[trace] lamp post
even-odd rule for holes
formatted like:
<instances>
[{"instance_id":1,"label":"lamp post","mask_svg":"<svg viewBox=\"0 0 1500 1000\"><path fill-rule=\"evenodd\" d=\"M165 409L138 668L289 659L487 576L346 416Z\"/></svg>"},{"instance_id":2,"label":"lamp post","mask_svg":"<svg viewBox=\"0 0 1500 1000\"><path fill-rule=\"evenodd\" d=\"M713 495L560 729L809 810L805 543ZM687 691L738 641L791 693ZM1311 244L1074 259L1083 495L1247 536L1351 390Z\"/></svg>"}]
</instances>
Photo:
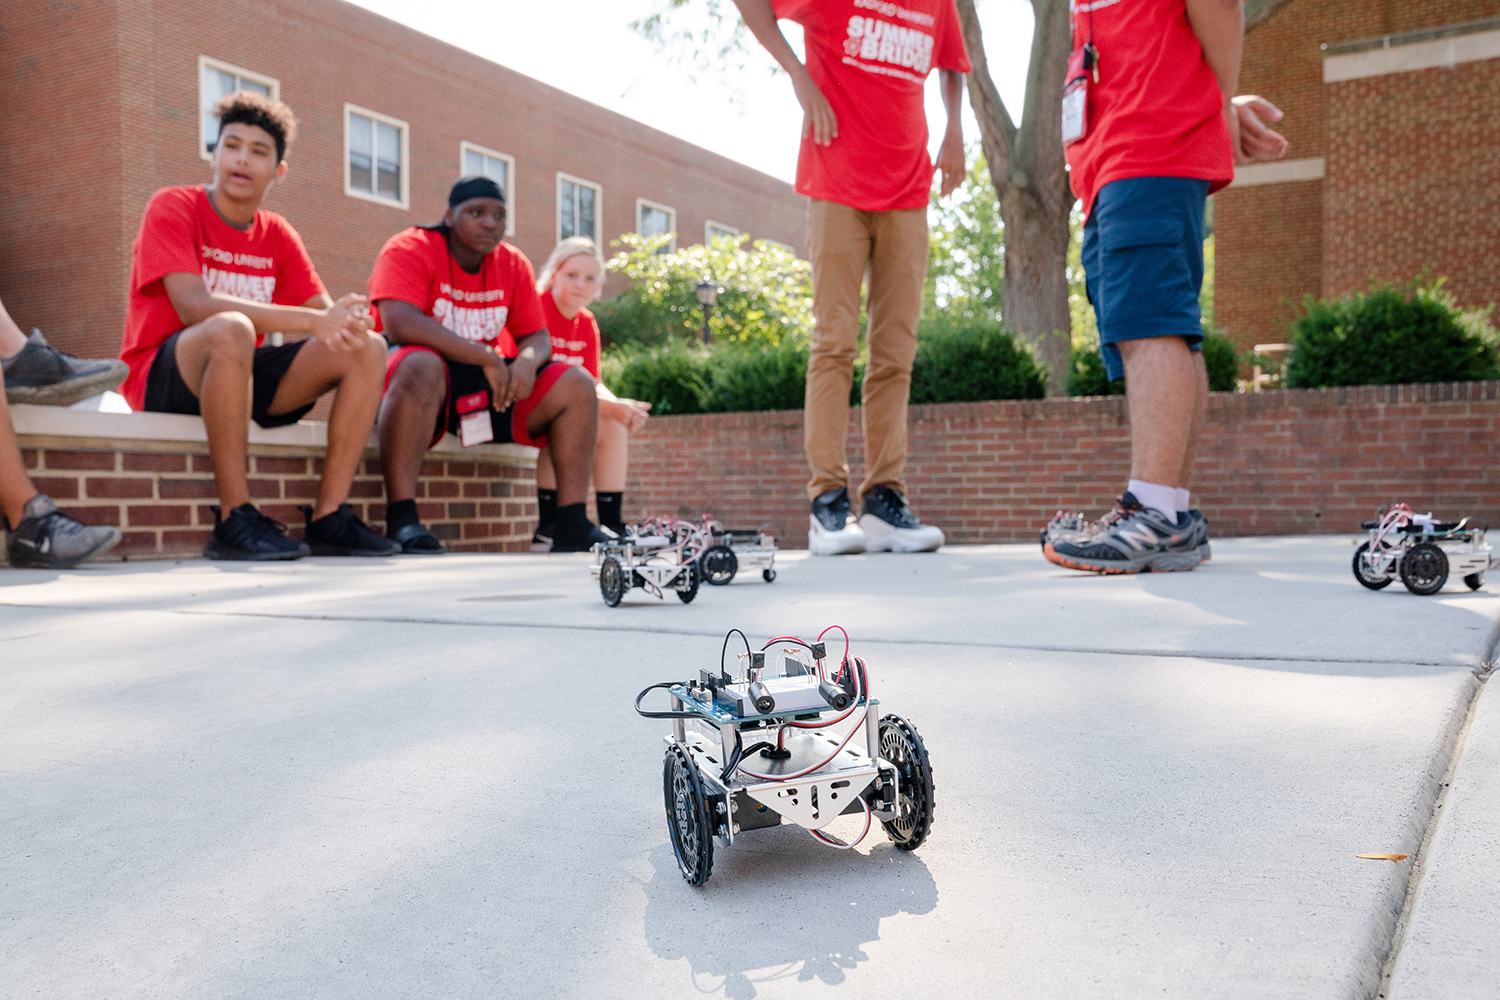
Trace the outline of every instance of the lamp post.
<instances>
[{"instance_id":1,"label":"lamp post","mask_svg":"<svg viewBox=\"0 0 1500 1000\"><path fill-rule=\"evenodd\" d=\"M706 279L696 284L695 293L703 312L703 321L702 336L704 345L708 345L710 341L709 319L712 308L716 302L717 292L716 284L712 281Z\"/></svg>"}]
</instances>

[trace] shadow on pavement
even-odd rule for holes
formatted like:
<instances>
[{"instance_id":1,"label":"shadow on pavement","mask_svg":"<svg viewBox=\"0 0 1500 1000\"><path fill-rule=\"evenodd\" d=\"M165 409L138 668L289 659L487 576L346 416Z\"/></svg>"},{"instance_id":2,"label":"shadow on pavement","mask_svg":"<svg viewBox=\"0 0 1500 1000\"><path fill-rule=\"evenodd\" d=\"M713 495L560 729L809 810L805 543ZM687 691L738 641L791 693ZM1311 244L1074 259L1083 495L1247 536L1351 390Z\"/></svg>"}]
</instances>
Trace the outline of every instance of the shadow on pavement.
<instances>
[{"instance_id":1,"label":"shadow on pavement","mask_svg":"<svg viewBox=\"0 0 1500 1000\"><path fill-rule=\"evenodd\" d=\"M664 843L649 854L654 873L642 887L647 900L644 922L645 939L655 955L670 962L686 957L698 992L721 993L729 1000L748 1000L758 995L757 984L787 978L838 986L859 963L870 959L863 945L880 939L880 920L900 914L924 915L935 910L938 893L934 878L920 857L878 840L868 854L834 850L816 843L803 829L790 825L746 835L728 850L716 845L714 874L706 885L696 890L682 880L669 844ZM884 836L878 826L871 830L870 840ZM703 982L700 977L719 978L721 983Z\"/></svg>"}]
</instances>

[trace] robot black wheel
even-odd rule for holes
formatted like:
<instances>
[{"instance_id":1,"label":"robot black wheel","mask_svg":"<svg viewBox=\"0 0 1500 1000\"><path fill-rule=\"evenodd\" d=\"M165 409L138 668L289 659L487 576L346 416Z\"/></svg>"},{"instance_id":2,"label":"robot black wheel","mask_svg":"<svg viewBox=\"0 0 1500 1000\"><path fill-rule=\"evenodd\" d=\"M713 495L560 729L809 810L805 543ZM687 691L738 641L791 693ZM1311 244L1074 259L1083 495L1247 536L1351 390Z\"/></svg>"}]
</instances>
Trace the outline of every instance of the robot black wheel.
<instances>
[{"instance_id":1,"label":"robot black wheel","mask_svg":"<svg viewBox=\"0 0 1500 1000\"><path fill-rule=\"evenodd\" d=\"M600 566L599 582L602 597L607 606L614 607L619 605L627 588L623 568L614 556L606 556Z\"/></svg>"},{"instance_id":2,"label":"robot black wheel","mask_svg":"<svg viewBox=\"0 0 1500 1000\"><path fill-rule=\"evenodd\" d=\"M934 809L934 784L931 766L924 744L914 727L902 717L892 714L881 717L879 724L880 757L898 769L899 782L896 818L882 824L897 848L903 850L914 850L923 843L931 831Z\"/></svg>"},{"instance_id":3,"label":"robot black wheel","mask_svg":"<svg viewBox=\"0 0 1500 1000\"><path fill-rule=\"evenodd\" d=\"M688 583L676 592L678 597L684 604L691 603L698 594L700 583L700 572L696 563L688 564Z\"/></svg>"},{"instance_id":4,"label":"robot black wheel","mask_svg":"<svg viewBox=\"0 0 1500 1000\"><path fill-rule=\"evenodd\" d=\"M764 569L762 575L765 582L768 583L774 582L777 575L773 569Z\"/></svg>"},{"instance_id":5,"label":"robot black wheel","mask_svg":"<svg viewBox=\"0 0 1500 1000\"><path fill-rule=\"evenodd\" d=\"M1402 581L1411 593L1421 596L1430 596L1439 592L1446 582L1449 574L1449 565L1446 553L1432 542L1422 542L1410 547L1403 556L1400 569Z\"/></svg>"},{"instance_id":6,"label":"robot black wheel","mask_svg":"<svg viewBox=\"0 0 1500 1000\"><path fill-rule=\"evenodd\" d=\"M713 835L706 796L700 774L690 756L682 746L674 744L666 752L663 774L665 807L670 840L681 873L690 886L702 885L710 877L713 861Z\"/></svg>"},{"instance_id":7,"label":"robot black wheel","mask_svg":"<svg viewBox=\"0 0 1500 1000\"><path fill-rule=\"evenodd\" d=\"M735 552L726 545L719 544L708 547L700 556L697 564L704 582L716 586L728 585L737 573L738 561Z\"/></svg>"},{"instance_id":8,"label":"robot black wheel","mask_svg":"<svg viewBox=\"0 0 1500 1000\"><path fill-rule=\"evenodd\" d=\"M1359 546L1354 555L1353 562L1353 570L1356 580L1368 589L1375 590L1382 589L1392 583L1394 578L1390 576L1380 576L1373 573L1369 566L1367 557L1371 546L1367 540Z\"/></svg>"},{"instance_id":9,"label":"robot black wheel","mask_svg":"<svg viewBox=\"0 0 1500 1000\"><path fill-rule=\"evenodd\" d=\"M1469 574L1464 577L1464 582L1469 589L1477 591L1483 586L1485 575L1483 571L1478 573Z\"/></svg>"}]
</instances>

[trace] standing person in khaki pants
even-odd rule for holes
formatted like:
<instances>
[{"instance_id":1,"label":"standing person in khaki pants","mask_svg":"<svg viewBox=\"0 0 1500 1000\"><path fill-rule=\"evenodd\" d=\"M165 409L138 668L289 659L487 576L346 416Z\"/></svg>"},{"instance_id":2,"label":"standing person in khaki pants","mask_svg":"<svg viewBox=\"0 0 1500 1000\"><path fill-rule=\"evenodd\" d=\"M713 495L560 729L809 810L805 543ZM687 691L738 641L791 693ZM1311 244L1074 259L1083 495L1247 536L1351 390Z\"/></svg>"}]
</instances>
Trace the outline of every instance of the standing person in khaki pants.
<instances>
[{"instance_id":1,"label":"standing person in khaki pants","mask_svg":"<svg viewBox=\"0 0 1500 1000\"><path fill-rule=\"evenodd\" d=\"M931 69L938 68L948 123L938 158L944 196L957 188L965 172L960 112L963 77L970 69L954 0L735 0L747 27L789 74L805 116L795 189L810 198L809 233L815 320L807 378L804 443L811 472L809 550L824 555L871 551L933 551L945 542L942 530L918 521L904 500L907 408L928 253L927 205L935 168L928 155L923 83ZM846 446L848 403L857 348L861 285L868 278L869 359L862 392L867 461L860 492L863 512L857 523L851 510ZM804 27L807 63L800 62L776 24L781 17Z\"/></svg>"}]
</instances>

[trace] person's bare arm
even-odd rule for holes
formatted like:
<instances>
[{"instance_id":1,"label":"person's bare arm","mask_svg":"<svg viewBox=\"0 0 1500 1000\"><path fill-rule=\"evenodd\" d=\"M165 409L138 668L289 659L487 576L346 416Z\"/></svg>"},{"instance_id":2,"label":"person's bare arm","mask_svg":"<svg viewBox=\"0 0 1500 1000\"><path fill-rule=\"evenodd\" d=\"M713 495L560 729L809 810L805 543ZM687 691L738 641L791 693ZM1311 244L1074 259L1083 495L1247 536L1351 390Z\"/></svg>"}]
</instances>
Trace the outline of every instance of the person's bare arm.
<instances>
[{"instance_id":1,"label":"person's bare arm","mask_svg":"<svg viewBox=\"0 0 1500 1000\"><path fill-rule=\"evenodd\" d=\"M169 298L183 323L190 326L223 312L240 312L250 319L258 333L267 334L275 332L306 333L339 350L347 350L363 345L369 327L366 297L351 293L334 302L318 307L265 304L225 294L210 293L201 275L189 272L174 272L161 279ZM327 296L318 296L308 301L326 300Z\"/></svg>"},{"instance_id":2,"label":"person's bare arm","mask_svg":"<svg viewBox=\"0 0 1500 1000\"><path fill-rule=\"evenodd\" d=\"M1201 44L1205 59L1214 73L1222 93L1224 111L1231 133L1235 162L1242 162L1238 116L1231 102L1237 90L1243 47L1244 23L1242 0L1186 0L1186 9L1191 28Z\"/></svg>"},{"instance_id":3,"label":"person's bare arm","mask_svg":"<svg viewBox=\"0 0 1500 1000\"><path fill-rule=\"evenodd\" d=\"M964 86L964 76L959 71L939 70L940 91L947 115L947 124L935 167L942 175L940 194L947 197L962 183L966 172L961 119L962 98Z\"/></svg>"},{"instance_id":4,"label":"person's bare arm","mask_svg":"<svg viewBox=\"0 0 1500 1000\"><path fill-rule=\"evenodd\" d=\"M510 365L510 378L508 390L503 399L503 405L496 405L496 410L503 410L512 403L527 398L531 393L534 386L537 371L550 360L551 340L549 331L545 328L517 339L518 353Z\"/></svg>"},{"instance_id":5,"label":"person's bare arm","mask_svg":"<svg viewBox=\"0 0 1500 1000\"><path fill-rule=\"evenodd\" d=\"M596 381L596 395L599 401L599 416L624 424L630 432L636 432L646 422L652 403L618 397L601 381Z\"/></svg>"},{"instance_id":6,"label":"person's bare arm","mask_svg":"<svg viewBox=\"0 0 1500 1000\"><path fill-rule=\"evenodd\" d=\"M398 299L380 299L376 304L380 310L386 337L393 345L425 347L452 361L481 367L491 388L491 405L498 410L505 409L498 402L508 394L511 378L510 369L493 349L484 344L468 340L453 333L414 304Z\"/></svg>"},{"instance_id":7,"label":"person's bare arm","mask_svg":"<svg viewBox=\"0 0 1500 1000\"><path fill-rule=\"evenodd\" d=\"M771 0L734 0L748 29L791 78L796 96L804 111L803 136L812 135L815 144L829 145L838 134L838 124L832 108L790 46L777 23Z\"/></svg>"}]
</instances>

